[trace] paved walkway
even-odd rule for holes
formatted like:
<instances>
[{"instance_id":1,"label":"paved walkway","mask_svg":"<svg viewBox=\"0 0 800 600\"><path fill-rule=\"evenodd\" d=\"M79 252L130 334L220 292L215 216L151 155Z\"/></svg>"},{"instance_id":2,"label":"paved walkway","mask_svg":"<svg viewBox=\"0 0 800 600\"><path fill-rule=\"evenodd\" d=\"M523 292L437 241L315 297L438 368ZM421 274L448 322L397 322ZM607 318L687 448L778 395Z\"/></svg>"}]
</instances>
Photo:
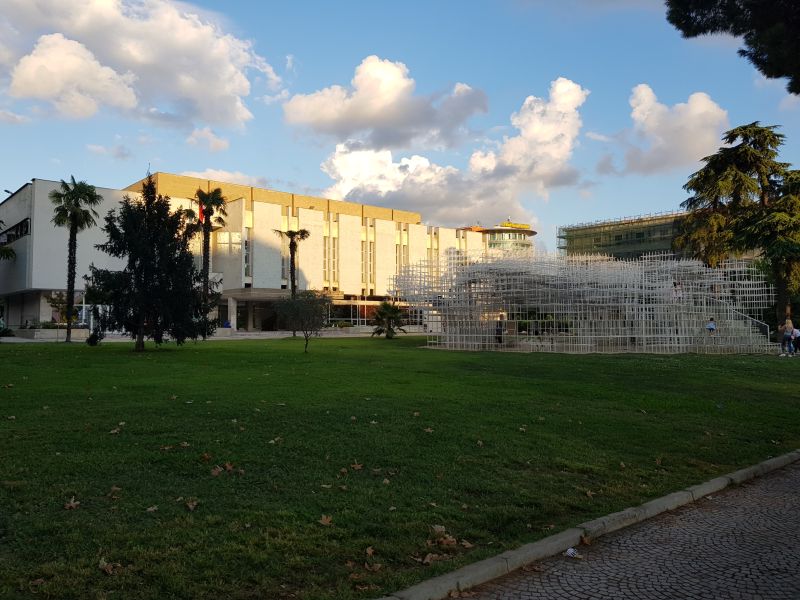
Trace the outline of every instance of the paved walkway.
<instances>
[{"instance_id":1,"label":"paved walkway","mask_svg":"<svg viewBox=\"0 0 800 600\"><path fill-rule=\"evenodd\" d=\"M558 556L530 566L527 571L518 572L475 589L471 600L588 600L625 599L648 600L800 600L800 462L788 467L629 528L602 537L589 546L580 546L582 560Z\"/></svg>"}]
</instances>

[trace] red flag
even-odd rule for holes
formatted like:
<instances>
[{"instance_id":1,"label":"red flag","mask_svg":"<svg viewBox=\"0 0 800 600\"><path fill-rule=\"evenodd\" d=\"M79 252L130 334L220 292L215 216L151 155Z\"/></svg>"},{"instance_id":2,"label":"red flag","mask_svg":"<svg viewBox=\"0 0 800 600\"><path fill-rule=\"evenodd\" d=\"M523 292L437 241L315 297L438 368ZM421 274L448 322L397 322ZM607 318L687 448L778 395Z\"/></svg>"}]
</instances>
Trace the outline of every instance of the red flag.
<instances>
[{"instance_id":1,"label":"red flag","mask_svg":"<svg viewBox=\"0 0 800 600\"><path fill-rule=\"evenodd\" d=\"M204 213L203 206L201 202L198 202L199 208L199 221L202 222L204 221Z\"/></svg>"}]
</instances>

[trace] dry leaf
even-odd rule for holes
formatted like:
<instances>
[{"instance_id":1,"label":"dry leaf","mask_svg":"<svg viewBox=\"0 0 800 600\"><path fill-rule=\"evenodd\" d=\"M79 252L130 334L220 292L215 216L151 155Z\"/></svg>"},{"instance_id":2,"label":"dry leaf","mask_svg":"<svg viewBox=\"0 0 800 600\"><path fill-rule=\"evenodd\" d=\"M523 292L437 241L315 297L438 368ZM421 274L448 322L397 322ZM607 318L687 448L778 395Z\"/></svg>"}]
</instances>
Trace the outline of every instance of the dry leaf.
<instances>
[{"instance_id":1,"label":"dry leaf","mask_svg":"<svg viewBox=\"0 0 800 600\"><path fill-rule=\"evenodd\" d=\"M326 526L330 526L332 523L332 517L328 515L323 514L319 520L318 521L321 525Z\"/></svg>"},{"instance_id":2,"label":"dry leaf","mask_svg":"<svg viewBox=\"0 0 800 600\"><path fill-rule=\"evenodd\" d=\"M477 442L477 446L479 447L483 447L484 444L482 440L478 440Z\"/></svg>"},{"instance_id":3,"label":"dry leaf","mask_svg":"<svg viewBox=\"0 0 800 600\"><path fill-rule=\"evenodd\" d=\"M185 504L187 508L191 513L195 510L199 503L197 500L190 500L185 503Z\"/></svg>"},{"instance_id":4,"label":"dry leaf","mask_svg":"<svg viewBox=\"0 0 800 600\"><path fill-rule=\"evenodd\" d=\"M340 474L344 475L348 474L348 469L345 467L344 467L339 470Z\"/></svg>"},{"instance_id":5,"label":"dry leaf","mask_svg":"<svg viewBox=\"0 0 800 600\"><path fill-rule=\"evenodd\" d=\"M397 510L395 506L391 506L387 509L390 511L395 511Z\"/></svg>"},{"instance_id":6,"label":"dry leaf","mask_svg":"<svg viewBox=\"0 0 800 600\"><path fill-rule=\"evenodd\" d=\"M211 460L212 456L209 452L203 452L205 453L201 454L200 458L202 462L208 462Z\"/></svg>"},{"instance_id":7,"label":"dry leaf","mask_svg":"<svg viewBox=\"0 0 800 600\"><path fill-rule=\"evenodd\" d=\"M591 537L585 535L581 535L580 540L581 544L584 545L591 545L592 541Z\"/></svg>"},{"instance_id":8,"label":"dry leaf","mask_svg":"<svg viewBox=\"0 0 800 600\"><path fill-rule=\"evenodd\" d=\"M117 428L115 428L108 432L111 434L119 434L121 430L118 426Z\"/></svg>"},{"instance_id":9,"label":"dry leaf","mask_svg":"<svg viewBox=\"0 0 800 600\"><path fill-rule=\"evenodd\" d=\"M359 464L357 461L349 466L355 471L361 470L363 468L363 464Z\"/></svg>"},{"instance_id":10,"label":"dry leaf","mask_svg":"<svg viewBox=\"0 0 800 600\"><path fill-rule=\"evenodd\" d=\"M223 469L219 466L215 466L215 467L211 469L211 475L215 477L220 475L223 471Z\"/></svg>"},{"instance_id":11,"label":"dry leaf","mask_svg":"<svg viewBox=\"0 0 800 600\"><path fill-rule=\"evenodd\" d=\"M171 450L174 447L171 445L165 445L160 447L160 450L167 451Z\"/></svg>"},{"instance_id":12,"label":"dry leaf","mask_svg":"<svg viewBox=\"0 0 800 600\"><path fill-rule=\"evenodd\" d=\"M371 557L374 555L374 549L372 546L368 546L370 547L367 547L365 552L366 554L366 556Z\"/></svg>"},{"instance_id":13,"label":"dry leaf","mask_svg":"<svg viewBox=\"0 0 800 600\"><path fill-rule=\"evenodd\" d=\"M432 433L435 431L431 428L429 427L422 430L425 431L427 433Z\"/></svg>"},{"instance_id":14,"label":"dry leaf","mask_svg":"<svg viewBox=\"0 0 800 600\"><path fill-rule=\"evenodd\" d=\"M413 412L413 416L415 417L419 417L420 413L418 411L414 411L416 412Z\"/></svg>"},{"instance_id":15,"label":"dry leaf","mask_svg":"<svg viewBox=\"0 0 800 600\"><path fill-rule=\"evenodd\" d=\"M328 484L321 484L320 488L321 487L325 489L331 489L332 487L332 485Z\"/></svg>"},{"instance_id":16,"label":"dry leaf","mask_svg":"<svg viewBox=\"0 0 800 600\"><path fill-rule=\"evenodd\" d=\"M46 582L44 578L37 578L37 579L30 581L29 584L30 587L37 587L42 585Z\"/></svg>"},{"instance_id":17,"label":"dry leaf","mask_svg":"<svg viewBox=\"0 0 800 600\"><path fill-rule=\"evenodd\" d=\"M228 462L227 461L224 465L225 470L230 473L231 472L234 470L234 466L232 463Z\"/></svg>"},{"instance_id":18,"label":"dry leaf","mask_svg":"<svg viewBox=\"0 0 800 600\"><path fill-rule=\"evenodd\" d=\"M371 591L375 590L380 589L378 585L374 584L358 584L354 586L357 591Z\"/></svg>"},{"instance_id":19,"label":"dry leaf","mask_svg":"<svg viewBox=\"0 0 800 600\"><path fill-rule=\"evenodd\" d=\"M356 567L356 563L355 562L351 560L347 560L345 563L345 565L347 568L352 570L353 569Z\"/></svg>"},{"instance_id":20,"label":"dry leaf","mask_svg":"<svg viewBox=\"0 0 800 600\"><path fill-rule=\"evenodd\" d=\"M428 553L422 560L422 564L426 565L430 565L431 563L445 559L448 556L432 553Z\"/></svg>"},{"instance_id":21,"label":"dry leaf","mask_svg":"<svg viewBox=\"0 0 800 600\"><path fill-rule=\"evenodd\" d=\"M655 461L656 464L660 466L662 463L662 459L661 457L657 457Z\"/></svg>"},{"instance_id":22,"label":"dry leaf","mask_svg":"<svg viewBox=\"0 0 800 600\"><path fill-rule=\"evenodd\" d=\"M69 502L65 503L64 505L64 509L69 510L77 509L80 505L80 501L76 501L74 496L72 496Z\"/></svg>"},{"instance_id":23,"label":"dry leaf","mask_svg":"<svg viewBox=\"0 0 800 600\"><path fill-rule=\"evenodd\" d=\"M621 469L625 469L626 467L626 466L624 462L620 462L619 464Z\"/></svg>"},{"instance_id":24,"label":"dry leaf","mask_svg":"<svg viewBox=\"0 0 800 600\"><path fill-rule=\"evenodd\" d=\"M390 484L390 480L388 478L384 478L383 483L384 485L388 485Z\"/></svg>"},{"instance_id":25,"label":"dry leaf","mask_svg":"<svg viewBox=\"0 0 800 600\"><path fill-rule=\"evenodd\" d=\"M461 546L467 549L470 549L474 547L474 544L473 544L468 541L464 539L462 539L461 544Z\"/></svg>"},{"instance_id":26,"label":"dry leaf","mask_svg":"<svg viewBox=\"0 0 800 600\"><path fill-rule=\"evenodd\" d=\"M368 563L364 563L364 568L368 571L372 572L376 572L380 570L382 568L382 564L380 563L375 563L371 565Z\"/></svg>"},{"instance_id":27,"label":"dry leaf","mask_svg":"<svg viewBox=\"0 0 800 600\"><path fill-rule=\"evenodd\" d=\"M158 506L156 505L154 505L147 508L146 507L146 512L155 512L158 510Z\"/></svg>"},{"instance_id":28,"label":"dry leaf","mask_svg":"<svg viewBox=\"0 0 800 600\"><path fill-rule=\"evenodd\" d=\"M182 441L180 444L181 447L185 448L190 447L190 444L186 441Z\"/></svg>"},{"instance_id":29,"label":"dry leaf","mask_svg":"<svg viewBox=\"0 0 800 600\"><path fill-rule=\"evenodd\" d=\"M596 494L592 491L587 489L586 494L589 498L594 498L592 497Z\"/></svg>"},{"instance_id":30,"label":"dry leaf","mask_svg":"<svg viewBox=\"0 0 800 600\"><path fill-rule=\"evenodd\" d=\"M104 572L108 575L113 575L115 571L121 567L121 563L110 563L106 562L104 558L101 557L99 564L99 569Z\"/></svg>"},{"instance_id":31,"label":"dry leaf","mask_svg":"<svg viewBox=\"0 0 800 600\"><path fill-rule=\"evenodd\" d=\"M172 400L177 400L178 396L176 395L171 395L169 399Z\"/></svg>"}]
</instances>

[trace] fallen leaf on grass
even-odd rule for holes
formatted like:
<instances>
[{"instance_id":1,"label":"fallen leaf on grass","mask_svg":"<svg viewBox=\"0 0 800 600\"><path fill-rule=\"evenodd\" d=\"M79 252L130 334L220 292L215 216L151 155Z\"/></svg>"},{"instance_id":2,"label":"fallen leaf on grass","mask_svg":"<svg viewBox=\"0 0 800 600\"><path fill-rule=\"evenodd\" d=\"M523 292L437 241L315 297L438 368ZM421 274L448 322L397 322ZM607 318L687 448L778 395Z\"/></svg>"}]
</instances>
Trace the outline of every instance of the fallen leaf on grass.
<instances>
[{"instance_id":1,"label":"fallen leaf on grass","mask_svg":"<svg viewBox=\"0 0 800 600\"><path fill-rule=\"evenodd\" d=\"M180 443L180 447L185 448L191 447L190 446L190 445L187 441L183 441Z\"/></svg>"},{"instance_id":2,"label":"fallen leaf on grass","mask_svg":"<svg viewBox=\"0 0 800 600\"><path fill-rule=\"evenodd\" d=\"M370 546L365 549L366 556L371 557L374 555L374 548L371 546Z\"/></svg>"},{"instance_id":3,"label":"fallen leaf on grass","mask_svg":"<svg viewBox=\"0 0 800 600\"><path fill-rule=\"evenodd\" d=\"M382 568L382 564L380 563L368 564L370 563L364 563L364 568L368 571L373 572L377 572Z\"/></svg>"},{"instance_id":4,"label":"fallen leaf on grass","mask_svg":"<svg viewBox=\"0 0 800 600\"><path fill-rule=\"evenodd\" d=\"M155 512L158 510L158 506L156 505L154 505L147 508L146 507L146 512Z\"/></svg>"},{"instance_id":5,"label":"fallen leaf on grass","mask_svg":"<svg viewBox=\"0 0 800 600\"><path fill-rule=\"evenodd\" d=\"M395 511L397 510L395 506L391 506L387 509L390 511Z\"/></svg>"},{"instance_id":6,"label":"fallen leaf on grass","mask_svg":"<svg viewBox=\"0 0 800 600\"><path fill-rule=\"evenodd\" d=\"M106 562L104 558L101 557L99 564L99 569L104 572L108 575L113 575L117 569L121 569L122 565L119 563L112 563Z\"/></svg>"},{"instance_id":7,"label":"fallen leaf on grass","mask_svg":"<svg viewBox=\"0 0 800 600\"><path fill-rule=\"evenodd\" d=\"M108 432L111 434L118 434L122 431L121 430L118 426L117 428L115 428Z\"/></svg>"},{"instance_id":8,"label":"fallen leaf on grass","mask_svg":"<svg viewBox=\"0 0 800 600\"><path fill-rule=\"evenodd\" d=\"M363 468L363 464L361 464L356 461L354 464L351 464L350 467L355 471L361 470Z\"/></svg>"},{"instance_id":9,"label":"fallen leaf on grass","mask_svg":"<svg viewBox=\"0 0 800 600\"><path fill-rule=\"evenodd\" d=\"M17 418L13 415L11 415L6 418L9 420L14 420Z\"/></svg>"},{"instance_id":10,"label":"fallen leaf on grass","mask_svg":"<svg viewBox=\"0 0 800 600\"><path fill-rule=\"evenodd\" d=\"M477 446L479 447L483 447L484 444L482 440L477 440Z\"/></svg>"},{"instance_id":11,"label":"fallen leaf on grass","mask_svg":"<svg viewBox=\"0 0 800 600\"><path fill-rule=\"evenodd\" d=\"M64 509L69 510L77 509L80 505L80 501L76 501L74 496L71 497L71 500L64 504Z\"/></svg>"},{"instance_id":12,"label":"fallen leaf on grass","mask_svg":"<svg viewBox=\"0 0 800 600\"><path fill-rule=\"evenodd\" d=\"M208 462L211 460L212 456L209 452L203 452L205 453L201 454L200 459L203 462Z\"/></svg>"},{"instance_id":13,"label":"fallen leaf on grass","mask_svg":"<svg viewBox=\"0 0 800 600\"><path fill-rule=\"evenodd\" d=\"M190 500L185 503L185 504L187 508L191 513L195 510L199 503L197 500Z\"/></svg>"},{"instance_id":14,"label":"fallen leaf on grass","mask_svg":"<svg viewBox=\"0 0 800 600\"><path fill-rule=\"evenodd\" d=\"M342 467L339 472L341 475L345 475L348 474L348 470L346 467Z\"/></svg>"},{"instance_id":15,"label":"fallen leaf on grass","mask_svg":"<svg viewBox=\"0 0 800 600\"><path fill-rule=\"evenodd\" d=\"M218 466L213 467L210 472L212 476L216 477L220 475L223 471L222 467Z\"/></svg>"},{"instance_id":16,"label":"fallen leaf on grass","mask_svg":"<svg viewBox=\"0 0 800 600\"><path fill-rule=\"evenodd\" d=\"M230 473L231 472L234 470L234 466L232 463L228 462L227 461L224 465L225 471Z\"/></svg>"},{"instance_id":17,"label":"fallen leaf on grass","mask_svg":"<svg viewBox=\"0 0 800 600\"><path fill-rule=\"evenodd\" d=\"M38 587L44 584L46 580L43 578L37 578L37 579L30 581L29 584L30 587Z\"/></svg>"},{"instance_id":18,"label":"fallen leaf on grass","mask_svg":"<svg viewBox=\"0 0 800 600\"><path fill-rule=\"evenodd\" d=\"M390 484L390 480L388 478L384 478L383 482L381 482L385 485L389 485Z\"/></svg>"},{"instance_id":19,"label":"fallen leaf on grass","mask_svg":"<svg viewBox=\"0 0 800 600\"><path fill-rule=\"evenodd\" d=\"M332 485L330 484L321 484L321 486L319 487L326 489L331 489L332 487Z\"/></svg>"},{"instance_id":20,"label":"fallen leaf on grass","mask_svg":"<svg viewBox=\"0 0 800 600\"><path fill-rule=\"evenodd\" d=\"M466 549L470 549L474 547L474 544L473 544L468 541L464 539L463 538L460 544L463 547Z\"/></svg>"},{"instance_id":21,"label":"fallen leaf on grass","mask_svg":"<svg viewBox=\"0 0 800 600\"><path fill-rule=\"evenodd\" d=\"M168 451L174 448L173 447L172 445L165 445L160 447L160 450L164 451Z\"/></svg>"},{"instance_id":22,"label":"fallen leaf on grass","mask_svg":"<svg viewBox=\"0 0 800 600\"><path fill-rule=\"evenodd\" d=\"M423 431L427 433L433 433L434 431L435 430L429 427L427 429L426 427Z\"/></svg>"},{"instance_id":23,"label":"fallen leaf on grass","mask_svg":"<svg viewBox=\"0 0 800 600\"><path fill-rule=\"evenodd\" d=\"M319 520L318 521L321 525L325 526L329 526L332 525L332 517L328 515L323 514Z\"/></svg>"},{"instance_id":24,"label":"fallen leaf on grass","mask_svg":"<svg viewBox=\"0 0 800 600\"><path fill-rule=\"evenodd\" d=\"M375 584L359 584L354 586L357 591L373 591L379 589L379 588L380 587Z\"/></svg>"},{"instance_id":25,"label":"fallen leaf on grass","mask_svg":"<svg viewBox=\"0 0 800 600\"><path fill-rule=\"evenodd\" d=\"M420 413L417 411L416 411L412 413L414 417L419 417Z\"/></svg>"}]
</instances>

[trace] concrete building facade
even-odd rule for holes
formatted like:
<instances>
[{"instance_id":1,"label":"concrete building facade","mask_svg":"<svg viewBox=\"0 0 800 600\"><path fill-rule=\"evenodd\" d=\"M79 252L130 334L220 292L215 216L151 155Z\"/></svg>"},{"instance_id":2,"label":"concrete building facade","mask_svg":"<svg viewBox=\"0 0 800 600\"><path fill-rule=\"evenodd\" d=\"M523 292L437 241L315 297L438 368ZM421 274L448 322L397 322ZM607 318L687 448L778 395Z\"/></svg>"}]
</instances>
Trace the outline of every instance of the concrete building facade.
<instances>
[{"instance_id":1,"label":"concrete building facade","mask_svg":"<svg viewBox=\"0 0 800 600\"><path fill-rule=\"evenodd\" d=\"M310 237L299 244L297 262L298 288L327 291L334 300L332 318L366 324L373 306L392 295L391 281L402 267L423 260L445 259L449 254L487 251L489 237L481 232L425 225L417 213L165 173L153 174L158 193L170 197L174 208L197 207L194 197L197 190L210 191L219 187L227 200L226 225L213 231L211 249L212 277L220 282L222 297L218 315L220 323L229 323L232 329L258 330L275 328L274 300L288 296L289 280L288 242L274 232L303 229L310 231ZM5 240L16 253L16 259L0 262L0 310L9 327L53 320L55 314L44 296L66 288L67 229L52 225L53 206L47 195L60 183L34 178L0 204L0 244ZM98 208L98 226L79 233L76 288L79 305L90 263L108 269L121 269L123 263L97 250L94 245L105 242L101 219L127 195L140 192L141 180L123 189L97 188L104 201ZM199 263L200 242L196 239L192 249Z\"/></svg>"}]
</instances>

